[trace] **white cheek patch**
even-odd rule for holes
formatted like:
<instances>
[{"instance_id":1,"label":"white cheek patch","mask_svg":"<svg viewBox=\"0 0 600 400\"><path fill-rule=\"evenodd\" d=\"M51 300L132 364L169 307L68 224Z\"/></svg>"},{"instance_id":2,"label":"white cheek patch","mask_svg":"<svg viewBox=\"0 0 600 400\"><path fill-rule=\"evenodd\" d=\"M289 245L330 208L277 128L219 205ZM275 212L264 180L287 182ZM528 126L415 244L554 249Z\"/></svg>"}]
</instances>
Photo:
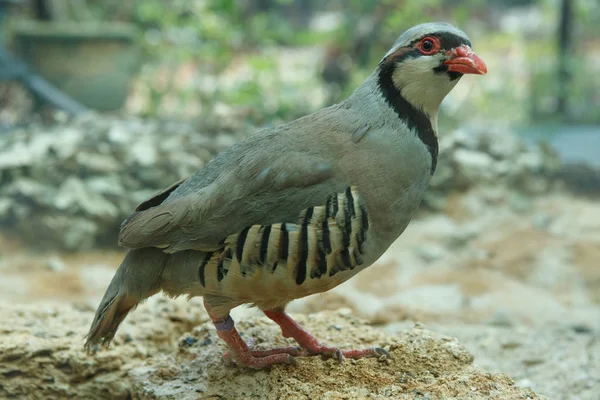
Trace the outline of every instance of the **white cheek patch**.
<instances>
[{"instance_id":1,"label":"white cheek patch","mask_svg":"<svg viewBox=\"0 0 600 400\"><path fill-rule=\"evenodd\" d=\"M392 76L394 84L401 93L404 98L416 107L420 108L430 116L436 115L440 104L444 98L459 80L450 80L450 77L444 73L436 73L433 69L439 66L442 60L442 56L438 54L433 56L423 56L412 59L406 59L397 65Z\"/></svg>"},{"instance_id":2,"label":"white cheek patch","mask_svg":"<svg viewBox=\"0 0 600 400\"><path fill-rule=\"evenodd\" d=\"M400 87L420 76L422 80L437 66L441 63L441 56L433 55L435 56L422 56L415 58L407 58L397 65L393 74L393 80Z\"/></svg>"}]
</instances>

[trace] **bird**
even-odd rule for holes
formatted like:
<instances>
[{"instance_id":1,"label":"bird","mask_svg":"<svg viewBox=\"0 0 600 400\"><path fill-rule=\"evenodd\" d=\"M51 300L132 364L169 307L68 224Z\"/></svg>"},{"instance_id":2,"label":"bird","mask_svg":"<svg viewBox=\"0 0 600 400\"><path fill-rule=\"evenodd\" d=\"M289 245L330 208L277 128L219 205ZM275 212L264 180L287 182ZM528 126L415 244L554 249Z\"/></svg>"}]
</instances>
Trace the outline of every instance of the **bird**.
<instances>
[{"instance_id":1,"label":"bird","mask_svg":"<svg viewBox=\"0 0 600 400\"><path fill-rule=\"evenodd\" d=\"M487 74L486 63L473 51L467 34L447 22L426 22L403 32L364 82L345 100L287 123L263 129L226 149L190 176L171 185L139 205L121 224L117 243L128 250L99 304L84 345L88 351L109 345L123 320L139 303L161 291L170 296L201 297L218 336L227 344L229 359L240 366L256 369L270 368L273 364L296 364L296 357L319 355L336 359L386 356L387 352L381 347L345 350L319 341L286 313L285 308L293 300L332 289L374 263L405 230L422 199L437 165L438 149L438 112L441 102L465 74ZM294 339L298 345L264 350L255 349L242 339L230 314L231 310L242 305L255 306L280 327L283 337Z\"/></svg>"}]
</instances>

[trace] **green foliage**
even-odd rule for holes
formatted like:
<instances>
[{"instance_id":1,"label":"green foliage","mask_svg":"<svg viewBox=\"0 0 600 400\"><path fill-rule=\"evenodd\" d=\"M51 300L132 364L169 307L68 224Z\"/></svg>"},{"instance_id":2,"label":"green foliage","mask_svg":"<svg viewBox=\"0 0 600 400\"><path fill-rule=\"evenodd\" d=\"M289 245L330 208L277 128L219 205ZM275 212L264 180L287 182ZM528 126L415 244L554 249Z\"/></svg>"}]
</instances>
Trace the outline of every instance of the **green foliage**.
<instances>
[{"instance_id":1,"label":"green foliage","mask_svg":"<svg viewBox=\"0 0 600 400\"><path fill-rule=\"evenodd\" d=\"M477 49L494 57L525 49L522 74L509 67L491 73L481 85L497 80L483 93L464 108L475 114L489 118L506 114L508 119L519 119L552 115L552 102L557 92L555 35L539 37L498 32L493 15L501 15L507 7L535 6L542 11L543 25L555 27L557 19L556 2L551 0L337 0L326 1L303 0L312 13L333 12L342 17L339 24L318 31L298 17L298 0L99 0L82 0L88 7L86 12L77 11L77 15L100 20L114 19L134 22L140 29L139 43L144 55L138 91L144 95L143 107L138 112L151 115L175 114L197 110L210 113L215 106L225 104L236 109L248 110L258 120L289 119L346 97L364 80L400 32L415 24L433 20L451 21L478 35L475 39ZM590 105L599 102L600 92L597 68L586 55L586 43L600 43L597 27L600 22L600 8L596 0L578 0L576 29L586 40L576 40L576 56L570 64L574 79L568 88L574 117L587 121L597 119L597 112ZM324 83L319 75L321 65L309 66L315 74L299 83L281 75L283 52L306 49L317 48L337 55L345 64L343 86L328 96L316 93Z\"/></svg>"}]
</instances>

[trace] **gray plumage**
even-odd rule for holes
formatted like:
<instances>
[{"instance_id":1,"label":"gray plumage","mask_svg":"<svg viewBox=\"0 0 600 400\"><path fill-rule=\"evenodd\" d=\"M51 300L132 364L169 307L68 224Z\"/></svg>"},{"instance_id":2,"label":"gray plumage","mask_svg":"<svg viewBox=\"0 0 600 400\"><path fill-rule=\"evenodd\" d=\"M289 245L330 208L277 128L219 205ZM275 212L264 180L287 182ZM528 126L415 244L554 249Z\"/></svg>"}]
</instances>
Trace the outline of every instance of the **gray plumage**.
<instances>
[{"instance_id":1,"label":"gray plumage","mask_svg":"<svg viewBox=\"0 0 600 400\"><path fill-rule=\"evenodd\" d=\"M264 310L281 309L291 300L330 289L351 277L377 260L407 226L428 186L437 153L437 110L441 101L459 79L435 70L443 60L443 53L423 57L416 51L415 42L430 34L443 35L440 44L448 37L462 45L470 42L464 33L448 24L431 23L417 26L403 33L372 74L347 100L281 126L264 130L232 146L187 179L173 185L142 204L121 226L119 244L131 249L113 279L96 313L86 345L110 341L123 318L139 302L161 290L170 295L203 296L213 315L226 317L233 307L251 302ZM386 76L392 83L384 88ZM425 123L427 131L418 130Z\"/></svg>"}]
</instances>

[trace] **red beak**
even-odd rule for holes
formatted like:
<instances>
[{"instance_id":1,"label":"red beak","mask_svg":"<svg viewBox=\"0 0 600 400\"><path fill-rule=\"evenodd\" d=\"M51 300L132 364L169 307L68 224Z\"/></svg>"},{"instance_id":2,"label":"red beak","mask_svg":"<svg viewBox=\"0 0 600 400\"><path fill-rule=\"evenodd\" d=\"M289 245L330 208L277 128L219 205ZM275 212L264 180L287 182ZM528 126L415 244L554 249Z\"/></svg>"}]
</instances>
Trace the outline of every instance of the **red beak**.
<instances>
[{"instance_id":1,"label":"red beak","mask_svg":"<svg viewBox=\"0 0 600 400\"><path fill-rule=\"evenodd\" d=\"M450 50L447 54L450 58L443 63L448 66L448 71L459 72L465 74L478 74L482 75L487 73L487 68L485 62L468 46L464 45Z\"/></svg>"}]
</instances>

